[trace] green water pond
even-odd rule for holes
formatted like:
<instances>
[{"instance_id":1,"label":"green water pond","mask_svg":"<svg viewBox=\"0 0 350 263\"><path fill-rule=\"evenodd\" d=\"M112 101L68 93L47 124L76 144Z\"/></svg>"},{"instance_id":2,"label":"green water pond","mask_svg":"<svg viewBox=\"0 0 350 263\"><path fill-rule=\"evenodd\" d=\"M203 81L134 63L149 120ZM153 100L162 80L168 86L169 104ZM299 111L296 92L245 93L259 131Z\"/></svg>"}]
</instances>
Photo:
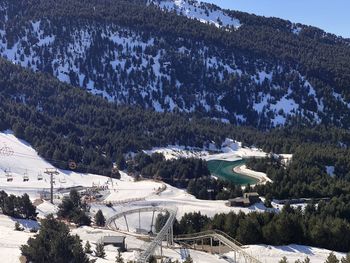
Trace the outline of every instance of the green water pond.
<instances>
[{"instance_id":1,"label":"green water pond","mask_svg":"<svg viewBox=\"0 0 350 263\"><path fill-rule=\"evenodd\" d=\"M233 161L215 160L211 160L207 162L209 171L212 175L222 179L230 181L235 184L238 185L245 185L249 184L252 185L257 183L257 180L253 178L246 176L242 174L235 173L233 170L234 167L245 164L245 160L241 160Z\"/></svg>"}]
</instances>

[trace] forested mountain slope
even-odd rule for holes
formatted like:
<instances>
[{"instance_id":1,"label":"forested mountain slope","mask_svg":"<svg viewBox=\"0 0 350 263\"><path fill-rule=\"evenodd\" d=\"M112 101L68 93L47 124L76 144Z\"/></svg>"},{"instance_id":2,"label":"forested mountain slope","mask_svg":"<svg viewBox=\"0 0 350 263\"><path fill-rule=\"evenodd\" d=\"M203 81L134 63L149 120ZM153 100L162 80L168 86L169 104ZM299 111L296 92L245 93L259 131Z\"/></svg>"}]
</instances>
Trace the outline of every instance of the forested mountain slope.
<instances>
[{"instance_id":1,"label":"forested mountain slope","mask_svg":"<svg viewBox=\"0 0 350 263\"><path fill-rule=\"evenodd\" d=\"M346 128L350 127L350 47L348 41L317 29L274 18L269 19L234 11L222 10L215 6L192 1L92 0L81 1L75 0L54 1L50 0L0 0L0 54L6 59L32 69L49 73L60 80L86 89L119 104L137 105L159 111L196 112L203 116L218 118L236 124L245 124L264 129L297 122L312 124L332 124Z\"/></svg>"},{"instance_id":2,"label":"forested mountain slope","mask_svg":"<svg viewBox=\"0 0 350 263\"><path fill-rule=\"evenodd\" d=\"M340 147L345 149L342 155L347 156L348 148L350 144L350 131L321 126L310 128L304 127L297 124L281 129L274 129L269 132L261 132L254 128L237 127L217 121L182 113L159 113L139 107L120 106L90 94L85 91L59 81L48 74L36 73L22 68L0 58L0 131L12 129L16 136L27 141L45 158L61 168L68 168L68 160L75 160L78 164L78 170L95 172L100 174L109 172L112 165L121 155L130 152L135 152L157 146L182 145L203 148L214 142L219 147L226 138L233 138L241 141L246 145L255 145L262 148L267 152L292 153L300 149L301 145L307 149L314 145L321 149L336 149Z\"/></svg>"}]
</instances>

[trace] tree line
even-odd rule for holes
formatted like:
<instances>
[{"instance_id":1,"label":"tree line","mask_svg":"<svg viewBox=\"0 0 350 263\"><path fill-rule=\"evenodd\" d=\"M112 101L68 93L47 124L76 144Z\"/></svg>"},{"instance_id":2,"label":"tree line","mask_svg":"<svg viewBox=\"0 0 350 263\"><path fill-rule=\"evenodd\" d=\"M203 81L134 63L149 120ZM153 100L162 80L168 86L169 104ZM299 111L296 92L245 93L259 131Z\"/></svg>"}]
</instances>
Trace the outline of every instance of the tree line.
<instances>
[{"instance_id":1,"label":"tree line","mask_svg":"<svg viewBox=\"0 0 350 263\"><path fill-rule=\"evenodd\" d=\"M130 166L128 170L130 172L136 172L143 177L148 178L160 180L180 188L186 188L190 180L200 178L206 178L210 177L210 173L208 169L207 165L205 161L201 159L189 158L183 158L168 160L166 160L163 154L155 153L151 155L145 154L147 153L139 152L133 159L133 165Z\"/></svg>"},{"instance_id":2,"label":"tree line","mask_svg":"<svg viewBox=\"0 0 350 263\"><path fill-rule=\"evenodd\" d=\"M36 213L36 208L32 203L29 198L28 194L26 194L26 193L21 196L9 195L4 191L0 191L0 207L3 214L14 218L27 219L36 220L37 212Z\"/></svg>"},{"instance_id":3,"label":"tree line","mask_svg":"<svg viewBox=\"0 0 350 263\"><path fill-rule=\"evenodd\" d=\"M212 219L198 212L185 214L180 220L175 223L174 230L176 234L186 234L199 232L211 229L215 229L220 230L226 233L243 244L257 244L280 245L298 244L319 247L337 251L346 252L350 252L350 225L348 220L342 219L332 215L317 213L318 208L313 205L308 205L304 211L299 208L293 208L286 204L279 213L264 212L262 213L254 212L247 214L241 212L237 214L232 212L225 214L216 214Z\"/></svg>"},{"instance_id":4,"label":"tree line","mask_svg":"<svg viewBox=\"0 0 350 263\"><path fill-rule=\"evenodd\" d=\"M24 66L49 73L55 76L63 76L60 67L67 66L66 78L73 85L95 90L112 98L117 102L147 108L158 102L163 111L195 111L203 116L229 119L233 124L243 124L268 129L276 125L272 117L278 115L283 116L288 123L301 123L314 124L319 119L324 124L349 128L349 114L348 110L349 94L347 88L350 82L349 63L350 49L347 41L312 27L297 25L303 30L297 35L293 33L293 23L275 18L270 19L228 10L227 14L241 21L242 25L238 30L228 31L177 15L173 12L164 12L154 5L146 6L144 1L109 0L102 2L94 0L85 1L69 0L57 2L51 0L39 1L1 0L4 8L0 26L5 32L2 39L6 46L3 51L5 57L7 48L18 47L14 60ZM273 105L286 96L301 107L291 112L275 112ZM55 36L54 42L41 45L31 22L39 20L43 36ZM87 39L77 39L78 32L86 32L91 38L91 46L87 48L82 43ZM69 44L79 44L84 51L82 56L69 50ZM268 96L269 104L259 111L254 104L263 102ZM133 43L120 43L112 39L116 35L121 39L126 38ZM271 80L259 78L259 71L271 74ZM187 52L178 52L183 46ZM311 86L315 87L315 92L311 91ZM153 69L156 63L159 70ZM212 59L218 63L209 63Z\"/></svg>"},{"instance_id":5,"label":"tree line","mask_svg":"<svg viewBox=\"0 0 350 263\"><path fill-rule=\"evenodd\" d=\"M201 149L212 144L219 148L226 138L233 138L243 142L243 146L257 145L267 152L294 153L294 160L287 169L275 167L267 174L276 182L259 191L265 194L271 192L274 197L285 198L294 196L309 197L329 196L330 194L339 195L347 191L348 165L348 147L350 143L350 131L328 126L303 127L297 125L284 128L277 128L265 133L253 128L226 124L200 116L177 113L157 113L136 107L116 106L81 90L62 83L44 74L35 74L0 59L0 66L0 99L0 130L12 129L17 137L28 141L38 152L44 158L60 168L69 169L69 161L74 160L77 164L77 171L110 175L114 161L125 167L124 155L131 152L137 152L154 147L172 145L181 145ZM334 164L336 177L327 176L324 166ZM178 178L182 176L179 171ZM321 154L323 159L318 159Z\"/></svg>"}]
</instances>

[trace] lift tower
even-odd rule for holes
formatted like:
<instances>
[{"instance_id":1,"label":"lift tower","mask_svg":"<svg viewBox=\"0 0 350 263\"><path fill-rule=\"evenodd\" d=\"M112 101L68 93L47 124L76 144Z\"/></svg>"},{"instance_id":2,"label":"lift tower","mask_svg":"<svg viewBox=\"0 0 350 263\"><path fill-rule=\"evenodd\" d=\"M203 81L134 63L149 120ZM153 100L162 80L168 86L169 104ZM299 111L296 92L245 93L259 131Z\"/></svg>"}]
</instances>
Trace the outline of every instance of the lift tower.
<instances>
[{"instance_id":1,"label":"lift tower","mask_svg":"<svg viewBox=\"0 0 350 263\"><path fill-rule=\"evenodd\" d=\"M56 170L58 169L52 168L46 168L46 171L43 173L50 175L50 201L53 205L53 189L54 179L54 175L58 175L60 173Z\"/></svg>"}]
</instances>

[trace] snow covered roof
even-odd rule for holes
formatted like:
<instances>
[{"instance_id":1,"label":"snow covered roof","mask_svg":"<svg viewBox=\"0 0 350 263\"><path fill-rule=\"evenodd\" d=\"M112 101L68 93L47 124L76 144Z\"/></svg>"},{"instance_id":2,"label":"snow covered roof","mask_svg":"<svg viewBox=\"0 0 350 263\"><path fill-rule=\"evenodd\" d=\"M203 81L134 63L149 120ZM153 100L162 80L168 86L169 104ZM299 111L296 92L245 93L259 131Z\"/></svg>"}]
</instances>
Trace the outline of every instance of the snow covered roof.
<instances>
[{"instance_id":1,"label":"snow covered roof","mask_svg":"<svg viewBox=\"0 0 350 263\"><path fill-rule=\"evenodd\" d=\"M118 244L123 243L125 242L125 238L127 237L123 236L104 236L103 239L103 243L114 244Z\"/></svg>"}]
</instances>

